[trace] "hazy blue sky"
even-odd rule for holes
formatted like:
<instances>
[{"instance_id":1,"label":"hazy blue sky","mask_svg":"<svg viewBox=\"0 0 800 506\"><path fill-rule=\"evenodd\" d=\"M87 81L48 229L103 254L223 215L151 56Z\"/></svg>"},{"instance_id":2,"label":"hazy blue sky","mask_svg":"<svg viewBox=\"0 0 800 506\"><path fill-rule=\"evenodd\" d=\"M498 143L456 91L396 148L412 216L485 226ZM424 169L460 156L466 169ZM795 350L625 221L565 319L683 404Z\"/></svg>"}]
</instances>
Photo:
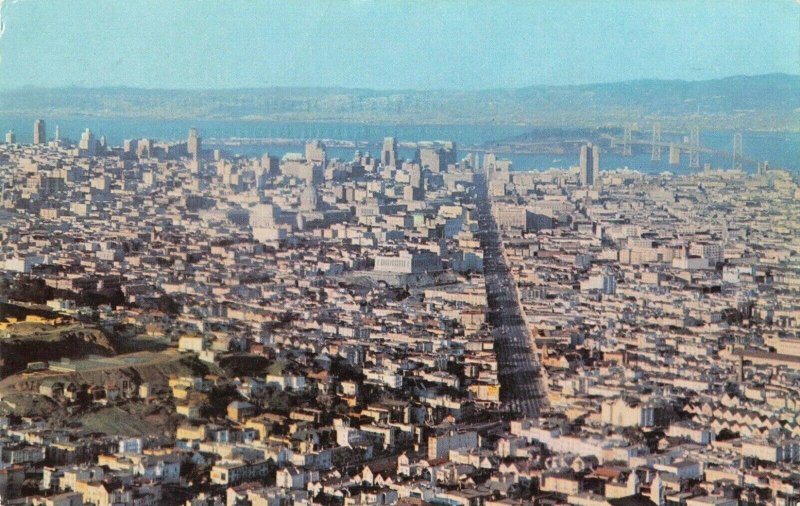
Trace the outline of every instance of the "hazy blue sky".
<instances>
[{"instance_id":1,"label":"hazy blue sky","mask_svg":"<svg viewBox=\"0 0 800 506\"><path fill-rule=\"evenodd\" d=\"M6 31L0 43L0 87L73 85L202 88L281 86L332 86L386 88L478 88L615 81L639 78L703 79L733 75L781 72L800 74L800 3L794 0L578 1L505 2L432 0L420 1L302 1L180 0L7 0L3 11Z\"/></svg>"}]
</instances>

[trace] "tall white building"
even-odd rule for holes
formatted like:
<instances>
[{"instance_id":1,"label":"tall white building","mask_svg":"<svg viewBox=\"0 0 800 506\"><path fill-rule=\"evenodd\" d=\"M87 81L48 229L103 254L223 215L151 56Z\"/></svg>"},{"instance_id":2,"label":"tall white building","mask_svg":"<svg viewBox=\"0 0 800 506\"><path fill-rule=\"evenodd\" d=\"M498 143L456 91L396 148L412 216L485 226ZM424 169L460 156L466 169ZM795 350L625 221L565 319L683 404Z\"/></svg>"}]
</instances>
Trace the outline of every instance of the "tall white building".
<instances>
[{"instance_id":1,"label":"tall white building","mask_svg":"<svg viewBox=\"0 0 800 506\"><path fill-rule=\"evenodd\" d=\"M78 148L79 148L79 156L95 156L97 149L97 144L93 134L89 128L86 128L84 132L82 133Z\"/></svg>"},{"instance_id":2,"label":"tall white building","mask_svg":"<svg viewBox=\"0 0 800 506\"><path fill-rule=\"evenodd\" d=\"M201 153L201 139L198 135L196 128L190 128L187 143L187 152L190 157L194 160L199 160Z\"/></svg>"}]
</instances>

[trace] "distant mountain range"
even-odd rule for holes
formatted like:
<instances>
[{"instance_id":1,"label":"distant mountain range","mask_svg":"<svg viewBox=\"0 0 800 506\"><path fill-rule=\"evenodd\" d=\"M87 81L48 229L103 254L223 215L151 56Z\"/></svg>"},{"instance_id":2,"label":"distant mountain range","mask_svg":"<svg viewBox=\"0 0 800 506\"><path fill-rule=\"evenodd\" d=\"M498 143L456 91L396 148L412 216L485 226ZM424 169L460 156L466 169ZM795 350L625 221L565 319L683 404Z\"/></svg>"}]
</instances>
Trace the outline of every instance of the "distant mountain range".
<instances>
[{"instance_id":1,"label":"distant mountain range","mask_svg":"<svg viewBox=\"0 0 800 506\"><path fill-rule=\"evenodd\" d=\"M473 91L441 90L424 91L329 88L285 88L198 90L176 90L121 88L97 88L19 89L0 92L0 114L50 117L83 116L150 118L300 121L327 121L379 123L476 124L496 123L541 126L593 127L638 122L644 124L659 120L665 128L684 128L689 125L719 129L800 130L800 75L770 74L755 76L738 76L707 81L645 80L570 86L534 86L516 89L497 89Z\"/></svg>"}]
</instances>

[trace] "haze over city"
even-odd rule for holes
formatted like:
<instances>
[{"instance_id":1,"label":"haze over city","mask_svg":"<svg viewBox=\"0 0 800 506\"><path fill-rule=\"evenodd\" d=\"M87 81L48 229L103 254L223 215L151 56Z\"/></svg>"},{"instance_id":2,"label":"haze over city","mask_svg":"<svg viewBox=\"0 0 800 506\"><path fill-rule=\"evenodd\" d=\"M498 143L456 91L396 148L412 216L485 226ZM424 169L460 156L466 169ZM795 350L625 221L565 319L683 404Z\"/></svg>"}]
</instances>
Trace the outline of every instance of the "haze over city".
<instances>
[{"instance_id":1,"label":"haze over city","mask_svg":"<svg viewBox=\"0 0 800 506\"><path fill-rule=\"evenodd\" d=\"M800 503L800 23L800 3L788 1L297 1L0 1L0 506L793 506Z\"/></svg>"}]
</instances>

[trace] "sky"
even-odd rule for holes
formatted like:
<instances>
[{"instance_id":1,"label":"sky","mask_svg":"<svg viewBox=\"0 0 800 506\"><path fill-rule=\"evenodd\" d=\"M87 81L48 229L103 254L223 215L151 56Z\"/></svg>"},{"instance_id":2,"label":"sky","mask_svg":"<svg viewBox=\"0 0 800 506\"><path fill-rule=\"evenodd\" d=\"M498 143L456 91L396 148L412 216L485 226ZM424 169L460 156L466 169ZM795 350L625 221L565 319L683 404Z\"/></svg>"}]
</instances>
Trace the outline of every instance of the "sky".
<instances>
[{"instance_id":1,"label":"sky","mask_svg":"<svg viewBox=\"0 0 800 506\"><path fill-rule=\"evenodd\" d=\"M288 1L196 0L6 0L2 10L3 35L0 39L0 89L73 86L93 87L120 86L151 88L220 88L306 86L388 89L475 89L612 82L645 78L697 80L778 72L800 74L800 0L560 0L544 1L424 0L420 1L368 0Z\"/></svg>"}]
</instances>

